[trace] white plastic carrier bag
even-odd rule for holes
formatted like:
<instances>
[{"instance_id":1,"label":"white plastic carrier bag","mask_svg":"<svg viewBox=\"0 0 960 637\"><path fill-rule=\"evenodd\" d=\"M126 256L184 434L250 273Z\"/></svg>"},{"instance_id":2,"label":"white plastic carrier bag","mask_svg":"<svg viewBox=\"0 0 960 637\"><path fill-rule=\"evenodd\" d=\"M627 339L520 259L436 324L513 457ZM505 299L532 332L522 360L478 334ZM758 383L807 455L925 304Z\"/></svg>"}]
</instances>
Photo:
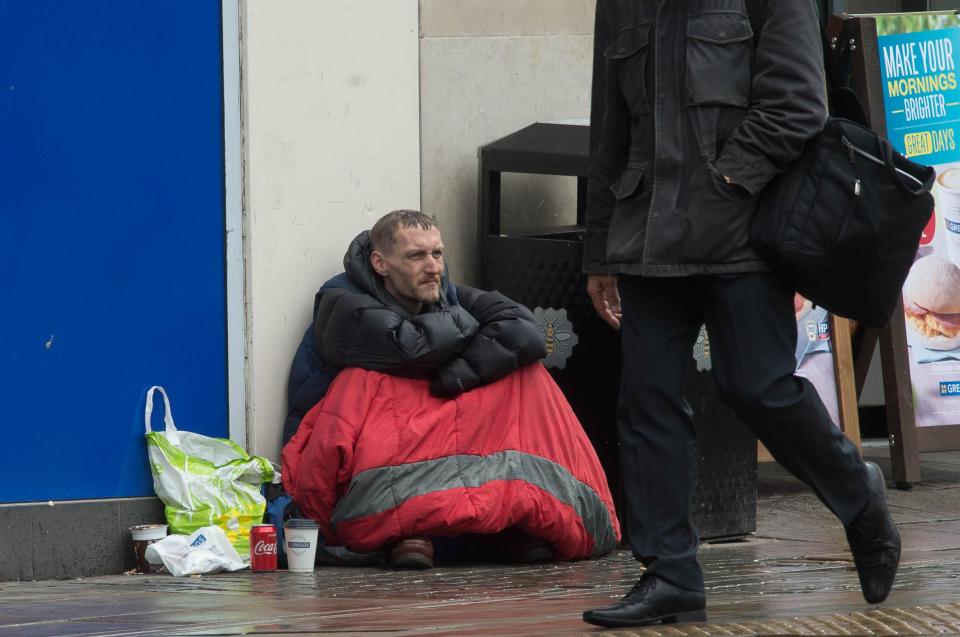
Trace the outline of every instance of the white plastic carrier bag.
<instances>
[{"instance_id":1,"label":"white plastic carrier bag","mask_svg":"<svg viewBox=\"0 0 960 637\"><path fill-rule=\"evenodd\" d=\"M232 571L243 569L246 565L221 528L217 526L206 526L189 535L170 535L148 546L145 552L146 559L152 564L162 564L174 576L211 574L225 570Z\"/></svg>"}]
</instances>

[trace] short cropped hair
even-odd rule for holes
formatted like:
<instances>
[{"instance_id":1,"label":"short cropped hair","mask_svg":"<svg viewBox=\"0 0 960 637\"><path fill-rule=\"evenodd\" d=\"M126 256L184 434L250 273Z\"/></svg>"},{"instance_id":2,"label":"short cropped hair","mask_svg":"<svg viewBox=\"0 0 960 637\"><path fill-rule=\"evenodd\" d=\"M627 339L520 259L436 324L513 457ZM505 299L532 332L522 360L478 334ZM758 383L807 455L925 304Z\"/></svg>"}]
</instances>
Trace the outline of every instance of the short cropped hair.
<instances>
[{"instance_id":1,"label":"short cropped hair","mask_svg":"<svg viewBox=\"0 0 960 637\"><path fill-rule=\"evenodd\" d=\"M396 246L396 233L401 227L406 228L416 227L422 230L427 230L440 227L436 220L417 210L400 209L387 213L376 222L370 232L371 248L382 253L391 253Z\"/></svg>"}]
</instances>

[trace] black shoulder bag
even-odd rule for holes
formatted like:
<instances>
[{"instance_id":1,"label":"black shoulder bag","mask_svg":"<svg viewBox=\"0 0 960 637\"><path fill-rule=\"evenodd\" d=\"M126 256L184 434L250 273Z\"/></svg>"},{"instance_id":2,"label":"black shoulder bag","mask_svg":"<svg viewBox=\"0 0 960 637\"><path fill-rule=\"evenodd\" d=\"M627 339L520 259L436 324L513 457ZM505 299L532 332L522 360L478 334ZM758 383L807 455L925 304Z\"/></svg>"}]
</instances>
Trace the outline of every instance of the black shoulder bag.
<instances>
[{"instance_id":1,"label":"black shoulder bag","mask_svg":"<svg viewBox=\"0 0 960 637\"><path fill-rule=\"evenodd\" d=\"M935 170L912 161L895 151L889 141L866 126L864 113L856 94L846 86L845 76L833 55L827 37L823 34L824 57L829 85L830 115L821 134L809 141L802 154L761 192L751 229L753 246L770 267L804 296L833 313L876 327L886 326L896 308L904 282L915 257L922 232L935 208L931 191L935 178ZM763 0L747 0L755 33L760 34Z\"/></svg>"}]
</instances>

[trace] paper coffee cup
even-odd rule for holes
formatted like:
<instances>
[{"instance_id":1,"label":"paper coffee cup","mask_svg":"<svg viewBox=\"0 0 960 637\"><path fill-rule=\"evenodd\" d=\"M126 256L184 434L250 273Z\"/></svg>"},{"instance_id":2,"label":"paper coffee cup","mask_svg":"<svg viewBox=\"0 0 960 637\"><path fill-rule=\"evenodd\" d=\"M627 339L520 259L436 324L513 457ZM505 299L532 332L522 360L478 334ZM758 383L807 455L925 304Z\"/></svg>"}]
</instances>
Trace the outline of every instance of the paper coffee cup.
<instances>
[{"instance_id":1,"label":"paper coffee cup","mask_svg":"<svg viewBox=\"0 0 960 637\"><path fill-rule=\"evenodd\" d=\"M134 541L149 540L156 540L163 539L167 534L167 525L163 524L151 524L147 525L141 525L129 527Z\"/></svg>"},{"instance_id":2,"label":"paper coffee cup","mask_svg":"<svg viewBox=\"0 0 960 637\"><path fill-rule=\"evenodd\" d=\"M938 208L942 215L945 241L950 261L956 265L960 266L960 167L951 167L939 174L937 178L938 195Z\"/></svg>"},{"instance_id":3,"label":"paper coffee cup","mask_svg":"<svg viewBox=\"0 0 960 637\"><path fill-rule=\"evenodd\" d=\"M153 570L150 562L146 559L145 554L146 547L153 543L165 538L167 534L167 525L163 524L150 524L130 527L133 541L133 545L139 573L149 573Z\"/></svg>"},{"instance_id":4,"label":"paper coffee cup","mask_svg":"<svg viewBox=\"0 0 960 637\"><path fill-rule=\"evenodd\" d=\"M318 544L319 525L311 519L291 519L284 522L284 540L289 572L313 572Z\"/></svg>"}]
</instances>

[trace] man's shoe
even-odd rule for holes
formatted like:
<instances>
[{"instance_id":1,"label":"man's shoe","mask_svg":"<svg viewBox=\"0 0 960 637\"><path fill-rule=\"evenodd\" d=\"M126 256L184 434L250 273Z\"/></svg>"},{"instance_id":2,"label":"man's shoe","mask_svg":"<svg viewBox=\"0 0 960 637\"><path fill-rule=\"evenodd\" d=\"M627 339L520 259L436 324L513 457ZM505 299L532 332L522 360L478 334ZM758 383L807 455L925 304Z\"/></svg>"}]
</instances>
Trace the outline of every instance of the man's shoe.
<instances>
[{"instance_id":1,"label":"man's shoe","mask_svg":"<svg viewBox=\"0 0 960 637\"><path fill-rule=\"evenodd\" d=\"M529 564L541 562L554 561L554 554L552 546L547 542L539 538L531 537L519 544L508 556L513 563L522 564Z\"/></svg>"},{"instance_id":2,"label":"man's shoe","mask_svg":"<svg viewBox=\"0 0 960 637\"><path fill-rule=\"evenodd\" d=\"M586 611L582 616L585 622L595 625L607 627L618 627L639 626L663 623L706 621L706 611L705 594L701 592L684 590L652 575L644 574L630 592L618 603L608 607Z\"/></svg>"},{"instance_id":3,"label":"man's shoe","mask_svg":"<svg viewBox=\"0 0 960 637\"><path fill-rule=\"evenodd\" d=\"M870 484L878 495L846 530L847 538L857 571L864 598L869 604L878 604L886 599L893 585L901 553L901 538L887 507L885 496L885 481L881 470L875 463L866 462Z\"/></svg>"},{"instance_id":4,"label":"man's shoe","mask_svg":"<svg viewBox=\"0 0 960 637\"><path fill-rule=\"evenodd\" d=\"M479 555L481 560L500 563L515 564L527 564L550 561L554 560L554 552L551 544L542 539L527 534L514 527L496 534L481 537L481 551Z\"/></svg>"},{"instance_id":5,"label":"man's shoe","mask_svg":"<svg viewBox=\"0 0 960 637\"><path fill-rule=\"evenodd\" d=\"M421 536L415 536L401 541L392 546L389 553L389 563L392 568L399 569L428 569L433 567L433 559L434 555L433 544L429 537Z\"/></svg>"}]
</instances>

